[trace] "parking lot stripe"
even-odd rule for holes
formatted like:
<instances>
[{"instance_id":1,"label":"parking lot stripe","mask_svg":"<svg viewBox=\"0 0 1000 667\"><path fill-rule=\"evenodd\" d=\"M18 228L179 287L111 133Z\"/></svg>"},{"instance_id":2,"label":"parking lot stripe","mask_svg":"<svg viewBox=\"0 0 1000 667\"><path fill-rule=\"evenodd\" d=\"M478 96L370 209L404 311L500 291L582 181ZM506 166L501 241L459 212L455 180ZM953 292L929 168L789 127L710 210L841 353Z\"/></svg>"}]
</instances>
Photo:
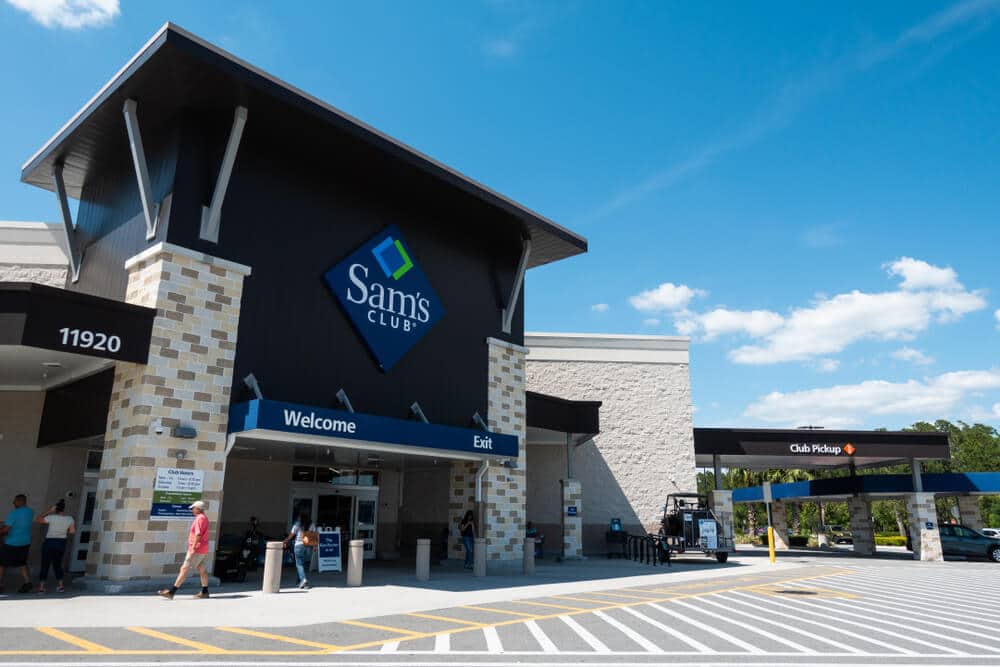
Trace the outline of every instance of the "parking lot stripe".
<instances>
[{"instance_id":1,"label":"parking lot stripe","mask_svg":"<svg viewBox=\"0 0 1000 667\"><path fill-rule=\"evenodd\" d=\"M592 648L595 652L602 653L610 653L612 650L587 630L581 626L572 618L568 616L559 616L558 618L561 620Z\"/></svg>"},{"instance_id":2,"label":"parking lot stripe","mask_svg":"<svg viewBox=\"0 0 1000 667\"><path fill-rule=\"evenodd\" d=\"M338 623L346 624L365 628L385 631L404 636L417 637L427 636L427 633L418 632L405 629L377 624L356 620L339 620ZM341 647L345 649L350 647Z\"/></svg>"},{"instance_id":3,"label":"parking lot stripe","mask_svg":"<svg viewBox=\"0 0 1000 667\"><path fill-rule=\"evenodd\" d=\"M90 653L107 653L113 651L110 648L84 639L55 628L49 627L36 627L37 631L73 645Z\"/></svg>"},{"instance_id":4,"label":"parking lot stripe","mask_svg":"<svg viewBox=\"0 0 1000 667\"><path fill-rule=\"evenodd\" d=\"M585 602L592 604L602 605L600 607L611 606L615 606L621 604L620 602L614 602L606 600L595 599L577 596L575 595L557 595L552 597L556 599L565 600ZM652 599L656 601L656 598ZM646 601L650 601L648 598Z\"/></svg>"},{"instance_id":5,"label":"parking lot stripe","mask_svg":"<svg viewBox=\"0 0 1000 667\"><path fill-rule=\"evenodd\" d=\"M750 631L801 652L805 654L815 654L816 651L800 644L770 632L758 626L751 625L734 619L705 609L691 603L678 601L676 604L716 619ZM699 601L704 604L714 604L703 598Z\"/></svg>"},{"instance_id":6,"label":"parking lot stripe","mask_svg":"<svg viewBox=\"0 0 1000 667\"><path fill-rule=\"evenodd\" d=\"M450 650L450 634L440 634L435 637L433 652L437 654L444 653L448 653Z\"/></svg>"},{"instance_id":7,"label":"parking lot stripe","mask_svg":"<svg viewBox=\"0 0 1000 667\"><path fill-rule=\"evenodd\" d=\"M467 609L483 611L499 614L509 615L521 617L534 618L536 614L494 608L476 605L466 605L462 608Z\"/></svg>"},{"instance_id":8,"label":"parking lot stripe","mask_svg":"<svg viewBox=\"0 0 1000 667\"><path fill-rule=\"evenodd\" d=\"M623 607L621 610L627 613L687 644L694 649L702 653L716 653L716 651L707 646L667 625L660 622L646 615L632 607Z\"/></svg>"},{"instance_id":9,"label":"parking lot stripe","mask_svg":"<svg viewBox=\"0 0 1000 667\"><path fill-rule=\"evenodd\" d=\"M486 641L487 649L490 653L503 653L503 646L497 631L495 627L486 627L482 630Z\"/></svg>"},{"instance_id":10,"label":"parking lot stripe","mask_svg":"<svg viewBox=\"0 0 1000 667\"><path fill-rule=\"evenodd\" d=\"M982 606L970 602L970 599L952 595L945 591L941 590L942 585L928 586L908 582L906 586L902 586L877 580L863 580L863 584L877 589L885 589L905 593L926 599L927 595L933 595L935 600L946 601L950 606L960 609L966 609L973 612L982 612ZM996 600L990 600L988 604L995 604Z\"/></svg>"},{"instance_id":11,"label":"parking lot stripe","mask_svg":"<svg viewBox=\"0 0 1000 667\"><path fill-rule=\"evenodd\" d=\"M725 595L738 596L754 602L756 606L760 606L766 609L769 613L782 615L797 620L802 620L802 615L818 617L818 622L829 622L829 614L800 609L795 609L795 615L774 611L770 605L780 606L781 609L791 611L787 605L783 605L772 599L760 599L741 591L734 591ZM837 632L841 634L859 639L864 642L880 646L892 651L911 656L918 656L919 652L871 637L870 633L866 634L855 633L844 628L844 623L838 623Z\"/></svg>"},{"instance_id":12,"label":"parking lot stripe","mask_svg":"<svg viewBox=\"0 0 1000 667\"><path fill-rule=\"evenodd\" d=\"M380 653L393 653L397 652L399 647L400 643L399 641L391 641L391 642L384 643L380 649Z\"/></svg>"},{"instance_id":13,"label":"parking lot stripe","mask_svg":"<svg viewBox=\"0 0 1000 667\"><path fill-rule=\"evenodd\" d=\"M423 613L412 612L405 615L421 618L440 621L460 625L465 625L475 627L481 627L485 624L477 621L471 621L469 620Z\"/></svg>"},{"instance_id":14,"label":"parking lot stripe","mask_svg":"<svg viewBox=\"0 0 1000 667\"><path fill-rule=\"evenodd\" d=\"M593 614L621 632L649 653L664 653L662 649L651 641L636 631L601 611L595 611Z\"/></svg>"},{"instance_id":15,"label":"parking lot stripe","mask_svg":"<svg viewBox=\"0 0 1000 667\"><path fill-rule=\"evenodd\" d=\"M802 629L798 627L782 623L766 616L762 617L760 613L756 614L745 612L703 597L702 602L722 609L728 613L764 622L771 626L812 639L821 643L829 644L849 653L859 654L864 652L854 647L834 640ZM758 607L757 612L761 611Z\"/></svg>"},{"instance_id":16,"label":"parking lot stripe","mask_svg":"<svg viewBox=\"0 0 1000 667\"><path fill-rule=\"evenodd\" d=\"M280 642L310 647L319 649L336 650L341 647L335 645L317 642L293 637L237 627L223 627L215 628L219 631L243 635L272 640Z\"/></svg>"},{"instance_id":17,"label":"parking lot stripe","mask_svg":"<svg viewBox=\"0 0 1000 667\"><path fill-rule=\"evenodd\" d=\"M147 628L135 626L131 626L124 629L135 633L177 644L208 653L221 653L226 652L225 649L163 632Z\"/></svg>"},{"instance_id":18,"label":"parking lot stripe","mask_svg":"<svg viewBox=\"0 0 1000 667\"><path fill-rule=\"evenodd\" d=\"M927 604L926 597L908 596L890 591L879 593L874 592L870 589L856 588L851 589L864 594L865 599L878 599L880 606L910 611L914 604ZM949 612L935 607L933 615L925 615L939 620L946 620L950 623L969 626L982 629L992 633L992 637L996 635L997 627L968 621L969 615ZM913 604L906 604L907 599ZM986 620L979 617L975 617L980 620ZM846 588L845 584L840 584Z\"/></svg>"},{"instance_id":19,"label":"parking lot stripe","mask_svg":"<svg viewBox=\"0 0 1000 667\"><path fill-rule=\"evenodd\" d=\"M927 646L939 651L955 655L966 656L964 652L913 637L912 633L908 635L901 634L870 623L864 623L848 620L842 617L837 617L836 621L838 625L846 624L864 628L870 632L875 632L897 638L902 640ZM818 604L798 599L788 601L788 607L793 607L797 605L818 609L822 612L821 616L829 618L831 610ZM826 599L826 603L832 604L835 602Z\"/></svg>"},{"instance_id":20,"label":"parking lot stripe","mask_svg":"<svg viewBox=\"0 0 1000 667\"><path fill-rule=\"evenodd\" d=\"M544 653L557 653L558 649L555 645L542 630L534 620L528 620L523 623L538 644Z\"/></svg>"},{"instance_id":21,"label":"parking lot stripe","mask_svg":"<svg viewBox=\"0 0 1000 667\"><path fill-rule=\"evenodd\" d=\"M742 640L714 627L710 626L688 616L683 615L659 604L653 603L647 605L665 614L673 617L685 622L726 642L734 645L754 654L762 654L766 652L763 649Z\"/></svg>"},{"instance_id":22,"label":"parking lot stripe","mask_svg":"<svg viewBox=\"0 0 1000 667\"><path fill-rule=\"evenodd\" d=\"M884 618L896 625L901 625L900 621L904 620L909 623L925 626L930 625L941 628L940 622L935 623L914 619L911 614L903 615L895 612L891 613L884 612L863 603L858 603L853 601L849 604L828 600L830 604L839 607L844 607L851 609L857 606L867 607L867 615L879 618ZM910 628L924 635L940 638L948 641L972 646L980 649L984 648L981 641L972 641L958 638L951 635L947 635L918 627ZM995 636L976 634L988 640L995 640ZM948 627L948 631L956 631L956 629Z\"/></svg>"},{"instance_id":23,"label":"parking lot stripe","mask_svg":"<svg viewBox=\"0 0 1000 667\"><path fill-rule=\"evenodd\" d=\"M512 601L516 604L539 606L564 610L577 611L586 611L586 608L577 607L550 603L544 603L522 600Z\"/></svg>"},{"instance_id":24,"label":"parking lot stripe","mask_svg":"<svg viewBox=\"0 0 1000 667\"><path fill-rule=\"evenodd\" d=\"M647 601L660 599L661 596L657 595L630 595L599 591L593 591L586 594L591 595L598 595L631 600L636 600Z\"/></svg>"}]
</instances>

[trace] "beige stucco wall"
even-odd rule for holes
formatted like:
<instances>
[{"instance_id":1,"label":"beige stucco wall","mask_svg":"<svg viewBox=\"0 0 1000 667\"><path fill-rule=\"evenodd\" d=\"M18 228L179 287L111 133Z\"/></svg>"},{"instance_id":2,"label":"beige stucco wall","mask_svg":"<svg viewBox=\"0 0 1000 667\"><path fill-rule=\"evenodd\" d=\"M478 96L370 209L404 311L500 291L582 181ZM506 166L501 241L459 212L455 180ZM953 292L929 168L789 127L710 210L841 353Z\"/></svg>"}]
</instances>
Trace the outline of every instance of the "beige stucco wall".
<instances>
[{"instance_id":1,"label":"beige stucco wall","mask_svg":"<svg viewBox=\"0 0 1000 667\"><path fill-rule=\"evenodd\" d=\"M68 258L64 246L62 226L56 223L0 221L0 282L29 282L63 288L66 283L68 272Z\"/></svg>"},{"instance_id":2,"label":"beige stucco wall","mask_svg":"<svg viewBox=\"0 0 1000 667\"><path fill-rule=\"evenodd\" d=\"M657 530L667 493L696 490L696 479L689 369L685 340L664 337L663 350L655 349L655 337L641 337L642 349L629 350L630 337L621 337L613 349L606 346L593 348L582 335L568 346L547 350L531 347L532 335L528 334L527 390L575 400L600 401L600 434L574 451L574 477L581 482L584 501L584 543L586 552L601 552L604 548L604 533L612 517L621 518L627 529ZM529 442L529 520L537 512L548 521L549 495L559 493L559 479L565 477L565 458L548 451L560 449L552 446L531 446Z\"/></svg>"}]
</instances>

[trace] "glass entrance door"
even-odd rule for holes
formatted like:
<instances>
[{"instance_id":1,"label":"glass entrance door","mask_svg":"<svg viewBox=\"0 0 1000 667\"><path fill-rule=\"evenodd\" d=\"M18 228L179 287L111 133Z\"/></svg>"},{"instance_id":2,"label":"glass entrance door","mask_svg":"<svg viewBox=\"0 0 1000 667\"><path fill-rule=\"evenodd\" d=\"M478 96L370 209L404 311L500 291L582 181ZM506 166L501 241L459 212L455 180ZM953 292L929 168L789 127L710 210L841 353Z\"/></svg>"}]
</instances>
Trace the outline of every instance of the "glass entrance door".
<instances>
[{"instance_id":1,"label":"glass entrance door","mask_svg":"<svg viewBox=\"0 0 1000 667\"><path fill-rule=\"evenodd\" d=\"M75 573L81 573L85 571L91 540L93 528L93 521L97 491L97 477L86 477L84 482L81 494L81 500L79 514L76 518L76 532L74 536L73 548L69 562L69 571Z\"/></svg>"},{"instance_id":2,"label":"glass entrance door","mask_svg":"<svg viewBox=\"0 0 1000 667\"><path fill-rule=\"evenodd\" d=\"M356 528L355 532L356 538L364 540L363 555L364 559L373 559L375 555L375 550L377 527L377 498L358 496L356 500Z\"/></svg>"},{"instance_id":3,"label":"glass entrance door","mask_svg":"<svg viewBox=\"0 0 1000 667\"><path fill-rule=\"evenodd\" d=\"M350 539L351 533L353 504L351 495L318 495L317 525L321 527L339 528L344 539Z\"/></svg>"}]
</instances>

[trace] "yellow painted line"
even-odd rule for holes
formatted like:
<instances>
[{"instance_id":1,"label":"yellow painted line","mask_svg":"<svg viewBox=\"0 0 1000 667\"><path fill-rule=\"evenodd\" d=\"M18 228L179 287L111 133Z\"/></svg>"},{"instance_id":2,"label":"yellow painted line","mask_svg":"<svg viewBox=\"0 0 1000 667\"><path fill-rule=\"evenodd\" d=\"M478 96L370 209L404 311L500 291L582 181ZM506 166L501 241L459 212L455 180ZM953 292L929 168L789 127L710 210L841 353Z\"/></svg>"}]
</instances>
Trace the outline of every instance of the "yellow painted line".
<instances>
[{"instance_id":1,"label":"yellow painted line","mask_svg":"<svg viewBox=\"0 0 1000 667\"><path fill-rule=\"evenodd\" d=\"M37 627L36 630L44 634L68 643L73 645L90 653L107 653L113 650L111 648L84 639L55 628L49 627Z\"/></svg>"},{"instance_id":2,"label":"yellow painted line","mask_svg":"<svg viewBox=\"0 0 1000 667\"><path fill-rule=\"evenodd\" d=\"M588 611L583 608L557 604L526 601L513 601L514 604L528 605L545 607L576 611Z\"/></svg>"},{"instance_id":3,"label":"yellow painted line","mask_svg":"<svg viewBox=\"0 0 1000 667\"><path fill-rule=\"evenodd\" d=\"M455 618L422 613L409 613L405 615L421 618L471 626L485 627L485 625L481 622Z\"/></svg>"},{"instance_id":4,"label":"yellow painted line","mask_svg":"<svg viewBox=\"0 0 1000 667\"><path fill-rule=\"evenodd\" d=\"M630 600L646 600L657 599L661 596L655 595L651 596L647 595L643 596L635 595L629 595L598 591L593 591L585 593L588 595L599 595Z\"/></svg>"},{"instance_id":5,"label":"yellow painted line","mask_svg":"<svg viewBox=\"0 0 1000 667\"><path fill-rule=\"evenodd\" d=\"M302 639L294 637L235 627L217 627L216 629L220 631L243 635L310 647L314 648L330 650L335 650L340 648L339 646Z\"/></svg>"},{"instance_id":6,"label":"yellow painted line","mask_svg":"<svg viewBox=\"0 0 1000 667\"><path fill-rule=\"evenodd\" d=\"M553 597L561 600L580 601L589 603L602 605L602 606L610 604L619 604L608 600L603 600L580 597L580 596L563 595L553 596ZM643 600L649 602L660 601L660 600L656 598L646 598Z\"/></svg>"},{"instance_id":7,"label":"yellow painted line","mask_svg":"<svg viewBox=\"0 0 1000 667\"><path fill-rule=\"evenodd\" d=\"M471 605L467 605L462 608L489 612L530 618L534 618L536 614L498 609L483 606Z\"/></svg>"},{"instance_id":8,"label":"yellow painted line","mask_svg":"<svg viewBox=\"0 0 1000 667\"><path fill-rule=\"evenodd\" d=\"M353 620L342 620L337 622L366 628L386 631L402 635L421 636L422 633L415 631L405 629ZM395 638L384 640L387 641L394 641Z\"/></svg>"},{"instance_id":9,"label":"yellow painted line","mask_svg":"<svg viewBox=\"0 0 1000 667\"><path fill-rule=\"evenodd\" d=\"M148 628L132 626L125 628L129 631L165 641L174 643L204 652L209 653L223 653L227 650L218 647L162 632Z\"/></svg>"}]
</instances>

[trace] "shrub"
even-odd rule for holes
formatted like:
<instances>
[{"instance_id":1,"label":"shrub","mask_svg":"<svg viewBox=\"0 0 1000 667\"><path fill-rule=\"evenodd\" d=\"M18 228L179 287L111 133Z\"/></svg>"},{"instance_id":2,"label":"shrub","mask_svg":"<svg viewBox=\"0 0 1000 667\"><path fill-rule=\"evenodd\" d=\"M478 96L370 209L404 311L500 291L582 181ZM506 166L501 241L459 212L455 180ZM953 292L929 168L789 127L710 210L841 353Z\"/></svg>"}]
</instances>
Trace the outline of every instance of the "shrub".
<instances>
[{"instance_id":1,"label":"shrub","mask_svg":"<svg viewBox=\"0 0 1000 667\"><path fill-rule=\"evenodd\" d=\"M789 547L804 547L808 546L809 540L809 536L803 535L791 535L789 538Z\"/></svg>"},{"instance_id":2,"label":"shrub","mask_svg":"<svg viewBox=\"0 0 1000 667\"><path fill-rule=\"evenodd\" d=\"M893 536L875 536L875 542L877 546L906 546L906 537L895 535Z\"/></svg>"}]
</instances>

